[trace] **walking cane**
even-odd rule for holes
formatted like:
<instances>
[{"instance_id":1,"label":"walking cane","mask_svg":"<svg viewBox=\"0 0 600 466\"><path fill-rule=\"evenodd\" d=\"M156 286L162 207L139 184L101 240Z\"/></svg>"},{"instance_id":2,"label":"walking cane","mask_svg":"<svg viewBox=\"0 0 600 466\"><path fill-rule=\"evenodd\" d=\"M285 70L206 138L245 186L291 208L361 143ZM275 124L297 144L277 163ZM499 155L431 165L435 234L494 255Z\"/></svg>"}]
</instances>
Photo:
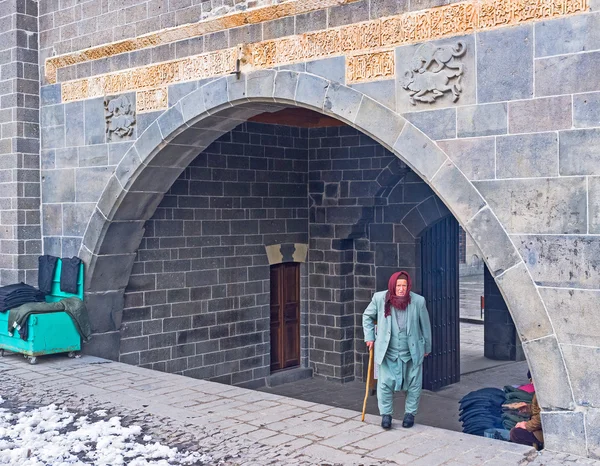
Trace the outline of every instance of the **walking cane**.
<instances>
[{"instance_id":1,"label":"walking cane","mask_svg":"<svg viewBox=\"0 0 600 466\"><path fill-rule=\"evenodd\" d=\"M361 421L364 422L368 397L369 393L369 389L371 384L371 379L373 362L374 354L373 347L370 348L368 370L366 384L365 395L363 405Z\"/></svg>"}]
</instances>

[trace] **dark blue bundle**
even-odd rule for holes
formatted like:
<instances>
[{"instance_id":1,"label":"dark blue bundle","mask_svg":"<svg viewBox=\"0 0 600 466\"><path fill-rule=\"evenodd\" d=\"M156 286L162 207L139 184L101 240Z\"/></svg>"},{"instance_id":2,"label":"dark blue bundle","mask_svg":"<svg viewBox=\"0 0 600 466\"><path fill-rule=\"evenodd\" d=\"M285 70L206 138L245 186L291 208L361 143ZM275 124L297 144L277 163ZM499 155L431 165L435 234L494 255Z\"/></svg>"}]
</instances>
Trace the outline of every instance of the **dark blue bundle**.
<instances>
[{"instance_id":1,"label":"dark blue bundle","mask_svg":"<svg viewBox=\"0 0 600 466\"><path fill-rule=\"evenodd\" d=\"M503 426L502 421L502 405L505 401L505 391L495 388L484 388L469 393L462 398L459 402L460 407L459 412L459 421L461 421L463 426L463 432L475 435L483 436L486 429L493 428L500 428Z\"/></svg>"}]
</instances>

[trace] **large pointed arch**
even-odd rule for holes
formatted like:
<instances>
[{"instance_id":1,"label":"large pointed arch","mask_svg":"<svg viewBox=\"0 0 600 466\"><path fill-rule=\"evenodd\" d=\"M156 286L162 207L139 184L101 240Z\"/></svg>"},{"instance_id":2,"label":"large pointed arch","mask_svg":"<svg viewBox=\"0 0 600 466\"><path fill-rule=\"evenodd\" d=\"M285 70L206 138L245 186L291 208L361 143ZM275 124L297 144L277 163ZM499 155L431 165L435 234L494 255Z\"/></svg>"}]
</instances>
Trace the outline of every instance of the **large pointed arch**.
<instances>
[{"instance_id":1,"label":"large pointed arch","mask_svg":"<svg viewBox=\"0 0 600 466\"><path fill-rule=\"evenodd\" d=\"M524 263L501 224L475 187L433 141L398 114L356 90L308 73L285 70L263 70L217 78L185 96L148 127L124 156L106 186L87 225L80 252L87 265L86 289L89 303L97 311L94 320L95 331L113 339L118 351L118 332L123 295L144 229L144 224L152 215L164 195L185 168L202 150L219 137L254 115L288 106L305 107L334 117L354 127L379 142L414 170L436 193L478 245L510 309L535 379L541 405L548 410L574 410L574 399L566 369L554 330L538 291Z\"/></svg>"}]
</instances>

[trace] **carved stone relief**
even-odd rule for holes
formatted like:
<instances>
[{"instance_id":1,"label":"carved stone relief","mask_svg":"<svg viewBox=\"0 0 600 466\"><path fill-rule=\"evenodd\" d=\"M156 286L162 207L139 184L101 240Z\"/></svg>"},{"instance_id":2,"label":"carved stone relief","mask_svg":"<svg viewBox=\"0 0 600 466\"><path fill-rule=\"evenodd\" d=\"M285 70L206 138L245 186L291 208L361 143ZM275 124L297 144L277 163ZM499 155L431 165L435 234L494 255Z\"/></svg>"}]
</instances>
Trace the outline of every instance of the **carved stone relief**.
<instances>
[{"instance_id":1,"label":"carved stone relief","mask_svg":"<svg viewBox=\"0 0 600 466\"><path fill-rule=\"evenodd\" d=\"M395 73L395 67L394 52L390 50L381 52L371 53L349 56L347 57L346 72L346 82L349 84L376 80L393 78Z\"/></svg>"},{"instance_id":2,"label":"carved stone relief","mask_svg":"<svg viewBox=\"0 0 600 466\"><path fill-rule=\"evenodd\" d=\"M132 135L135 122L135 113L129 100L126 96L118 96L118 97L105 99L104 103L105 107L105 116L107 125L106 132L108 141L115 141Z\"/></svg>"},{"instance_id":3,"label":"carved stone relief","mask_svg":"<svg viewBox=\"0 0 600 466\"><path fill-rule=\"evenodd\" d=\"M402 88L408 92L410 104L415 105L419 102L432 103L438 98L449 92L453 95L453 103L458 100L462 91L461 80L465 69L459 59L465 55L467 48L465 42L459 41L454 45L435 45L431 43L425 43L419 46L414 53L410 67L404 74Z\"/></svg>"},{"instance_id":4,"label":"carved stone relief","mask_svg":"<svg viewBox=\"0 0 600 466\"><path fill-rule=\"evenodd\" d=\"M166 110L168 107L168 87L159 87L161 88L139 91L136 94L136 103L137 113L144 113L162 110Z\"/></svg>"}]
</instances>

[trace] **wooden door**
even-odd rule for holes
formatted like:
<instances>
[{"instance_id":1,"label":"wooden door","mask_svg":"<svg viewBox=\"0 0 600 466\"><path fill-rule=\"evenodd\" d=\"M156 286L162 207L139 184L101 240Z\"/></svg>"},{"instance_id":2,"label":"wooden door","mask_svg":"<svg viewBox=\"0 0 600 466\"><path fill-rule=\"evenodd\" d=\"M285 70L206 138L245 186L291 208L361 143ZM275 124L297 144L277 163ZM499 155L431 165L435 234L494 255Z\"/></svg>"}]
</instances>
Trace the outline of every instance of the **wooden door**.
<instances>
[{"instance_id":1,"label":"wooden door","mask_svg":"<svg viewBox=\"0 0 600 466\"><path fill-rule=\"evenodd\" d=\"M421 237L422 294L425 298L430 318L432 330L432 354L424 360L423 371L423 388L430 390L435 390L454 383L460 381L460 345L458 253L458 245L459 225L454 217L448 216L430 227Z\"/></svg>"},{"instance_id":2,"label":"wooden door","mask_svg":"<svg viewBox=\"0 0 600 466\"><path fill-rule=\"evenodd\" d=\"M270 280L271 291L270 296L270 329L271 351L271 372L300 365L300 276L298 263L282 263L271 267Z\"/></svg>"}]
</instances>

